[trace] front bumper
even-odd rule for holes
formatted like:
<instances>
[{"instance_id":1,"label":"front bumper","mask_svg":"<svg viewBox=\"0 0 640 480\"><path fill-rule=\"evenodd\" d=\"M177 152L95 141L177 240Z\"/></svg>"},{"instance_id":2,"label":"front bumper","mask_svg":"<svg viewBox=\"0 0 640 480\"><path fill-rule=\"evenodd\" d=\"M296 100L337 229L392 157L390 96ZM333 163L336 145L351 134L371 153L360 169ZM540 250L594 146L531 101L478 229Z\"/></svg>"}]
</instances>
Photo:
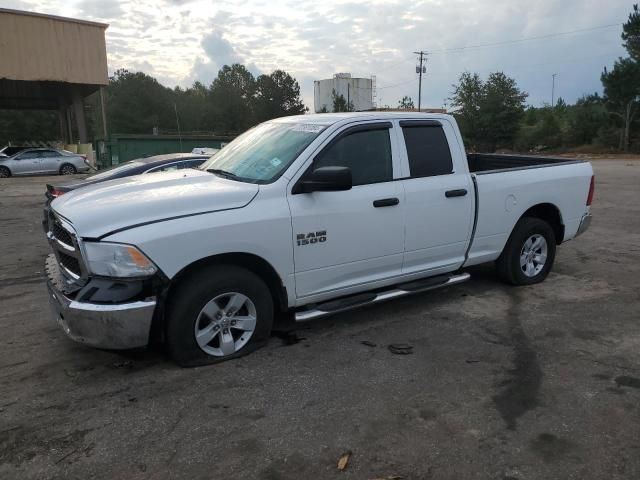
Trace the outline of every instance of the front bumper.
<instances>
[{"instance_id":1,"label":"front bumper","mask_svg":"<svg viewBox=\"0 0 640 480\"><path fill-rule=\"evenodd\" d=\"M582 218L575 236L577 237L578 236L585 232L589 227L591 223L592 217L591 213L586 213Z\"/></svg>"},{"instance_id":2,"label":"front bumper","mask_svg":"<svg viewBox=\"0 0 640 480\"><path fill-rule=\"evenodd\" d=\"M45 267L47 274L47 284L50 306L56 321L70 339L94 347L109 349L128 349L142 347L148 344L152 320L156 305L156 299L116 304L102 304L79 302L68 297L63 293L58 280L60 276L55 259L48 258Z\"/></svg>"}]
</instances>

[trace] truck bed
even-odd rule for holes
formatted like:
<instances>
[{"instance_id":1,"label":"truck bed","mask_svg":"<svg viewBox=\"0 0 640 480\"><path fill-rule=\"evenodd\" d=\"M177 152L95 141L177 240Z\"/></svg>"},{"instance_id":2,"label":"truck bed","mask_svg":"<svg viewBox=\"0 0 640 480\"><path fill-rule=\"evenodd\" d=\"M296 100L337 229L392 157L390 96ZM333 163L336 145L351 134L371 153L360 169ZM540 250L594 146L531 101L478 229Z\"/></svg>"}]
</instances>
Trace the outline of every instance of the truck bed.
<instances>
[{"instance_id":1,"label":"truck bed","mask_svg":"<svg viewBox=\"0 0 640 480\"><path fill-rule=\"evenodd\" d=\"M581 163L582 160L525 155L489 154L475 153L471 153L467 155L468 166L471 173L482 174L494 173L511 170L517 170L549 166L553 166L562 164Z\"/></svg>"}]
</instances>

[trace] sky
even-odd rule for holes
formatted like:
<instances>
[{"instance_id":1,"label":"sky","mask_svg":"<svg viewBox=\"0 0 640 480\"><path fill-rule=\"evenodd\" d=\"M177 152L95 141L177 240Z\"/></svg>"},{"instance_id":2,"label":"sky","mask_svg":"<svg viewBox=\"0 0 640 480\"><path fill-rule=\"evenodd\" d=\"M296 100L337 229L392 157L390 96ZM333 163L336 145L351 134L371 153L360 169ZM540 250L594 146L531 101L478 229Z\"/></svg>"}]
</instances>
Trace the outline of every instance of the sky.
<instances>
[{"instance_id":1,"label":"sky","mask_svg":"<svg viewBox=\"0 0 640 480\"><path fill-rule=\"evenodd\" d=\"M484 79L490 72L501 71L517 80L518 86L529 94L528 103L537 106L551 102L552 74L556 73L555 94L571 103L584 94L601 92L600 75L604 67L610 68L618 57L626 55L620 40L621 26L631 12L633 0L441 0L361 1L261 0L230 1L214 0L2 0L1 7L39 12L109 23L106 35L109 72L122 68L142 71L157 78L162 85L187 87L197 80L209 86L221 65L237 62L245 64L256 75L282 69L293 75L300 84L303 101L313 111L313 81L328 78L339 72L349 72L355 77L376 77L378 106L397 106L398 100L407 94L417 105L418 81L415 50L429 52L422 88L422 106L441 108L449 103L453 85L463 71L478 72Z\"/></svg>"}]
</instances>

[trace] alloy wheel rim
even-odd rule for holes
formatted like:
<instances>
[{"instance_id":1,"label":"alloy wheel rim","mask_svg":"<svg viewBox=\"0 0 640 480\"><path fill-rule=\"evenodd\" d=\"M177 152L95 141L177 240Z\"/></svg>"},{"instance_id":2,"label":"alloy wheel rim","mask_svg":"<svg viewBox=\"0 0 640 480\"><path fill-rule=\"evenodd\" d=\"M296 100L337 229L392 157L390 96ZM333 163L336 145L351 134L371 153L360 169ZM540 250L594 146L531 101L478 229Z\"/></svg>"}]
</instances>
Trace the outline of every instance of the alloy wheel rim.
<instances>
[{"instance_id":1,"label":"alloy wheel rim","mask_svg":"<svg viewBox=\"0 0 640 480\"><path fill-rule=\"evenodd\" d=\"M208 302L199 313L195 323L194 333L196 342L202 351L212 356L223 357L235 353L245 346L255 331L257 319L256 307L252 300L245 295L237 292L229 292L217 296Z\"/></svg>"},{"instance_id":2,"label":"alloy wheel rim","mask_svg":"<svg viewBox=\"0 0 640 480\"><path fill-rule=\"evenodd\" d=\"M534 277L540 273L544 267L546 263L548 251L548 247L546 239L541 234L533 234L524 243L520 255L520 268L524 275L530 278Z\"/></svg>"},{"instance_id":3,"label":"alloy wheel rim","mask_svg":"<svg viewBox=\"0 0 640 480\"><path fill-rule=\"evenodd\" d=\"M68 166L64 166L62 169L63 176L64 175L69 175L74 173L74 171L72 167Z\"/></svg>"}]
</instances>

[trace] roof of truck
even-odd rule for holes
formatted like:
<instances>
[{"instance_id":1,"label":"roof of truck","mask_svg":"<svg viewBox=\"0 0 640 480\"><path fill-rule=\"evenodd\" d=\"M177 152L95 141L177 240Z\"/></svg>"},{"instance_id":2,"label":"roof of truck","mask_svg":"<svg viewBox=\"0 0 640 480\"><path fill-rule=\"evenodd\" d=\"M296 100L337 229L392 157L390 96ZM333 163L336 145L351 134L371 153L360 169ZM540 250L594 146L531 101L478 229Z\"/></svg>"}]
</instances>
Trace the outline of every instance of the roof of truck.
<instances>
[{"instance_id":1,"label":"roof of truck","mask_svg":"<svg viewBox=\"0 0 640 480\"><path fill-rule=\"evenodd\" d=\"M273 120L282 123L302 123L309 124L330 125L345 120L380 119L384 120L401 119L440 119L449 118L450 116L446 114L431 113L413 112L408 111L406 112L395 111L391 112L385 111L371 111L369 112L355 112L329 113L311 114L283 117Z\"/></svg>"}]
</instances>

